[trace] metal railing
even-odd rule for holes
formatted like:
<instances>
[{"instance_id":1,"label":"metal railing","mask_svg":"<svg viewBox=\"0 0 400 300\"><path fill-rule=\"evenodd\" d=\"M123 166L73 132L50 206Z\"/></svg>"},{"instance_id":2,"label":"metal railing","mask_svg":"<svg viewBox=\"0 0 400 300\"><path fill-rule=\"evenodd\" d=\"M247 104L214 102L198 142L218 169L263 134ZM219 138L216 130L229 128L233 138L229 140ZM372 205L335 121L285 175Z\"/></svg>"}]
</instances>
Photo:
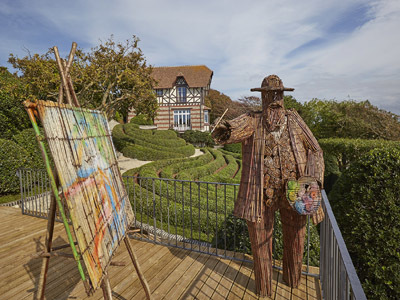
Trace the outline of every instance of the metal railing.
<instances>
[{"instance_id":1,"label":"metal railing","mask_svg":"<svg viewBox=\"0 0 400 300\"><path fill-rule=\"evenodd\" d=\"M246 222L233 216L232 212L238 189L238 184L208 182L155 178L124 176L125 185L136 217L134 226L140 229L135 238L155 243L230 259L249 261L236 255L235 252L250 253ZM307 225L308 238L305 247L305 261L307 268L303 274L320 278L323 299L366 299L366 298L334 216L325 192L323 191L323 199L322 203L325 214L325 218L320 227L320 274L309 273L310 251L310 221ZM21 188L21 207L24 214L43 218L47 218L50 201L50 190L46 172L42 170L21 169L19 173ZM276 223L274 229L274 268L282 269L275 259L281 259L281 253L277 253L275 245L281 242L275 233Z\"/></svg>"},{"instance_id":2,"label":"metal railing","mask_svg":"<svg viewBox=\"0 0 400 300\"><path fill-rule=\"evenodd\" d=\"M332 210L325 191L323 191L323 206L325 217L320 226L320 277L323 299L331 300L342 299L351 299L364 300L366 297L350 256Z\"/></svg>"},{"instance_id":3,"label":"metal railing","mask_svg":"<svg viewBox=\"0 0 400 300\"><path fill-rule=\"evenodd\" d=\"M46 219L48 218L49 209L50 207L51 193L50 182L46 170L26 169L19 169L17 172L20 182L20 189L21 199L19 203L23 214ZM62 222L61 216L58 209L56 209L56 221ZM69 215L67 212L67 216L69 220Z\"/></svg>"}]
</instances>

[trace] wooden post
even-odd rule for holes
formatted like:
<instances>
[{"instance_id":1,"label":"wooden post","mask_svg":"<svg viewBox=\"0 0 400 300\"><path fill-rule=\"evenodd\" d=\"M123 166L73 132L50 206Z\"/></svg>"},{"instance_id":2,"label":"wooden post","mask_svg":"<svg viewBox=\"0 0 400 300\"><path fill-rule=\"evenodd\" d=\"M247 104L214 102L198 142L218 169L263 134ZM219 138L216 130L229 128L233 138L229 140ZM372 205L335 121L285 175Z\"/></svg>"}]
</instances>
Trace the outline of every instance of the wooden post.
<instances>
[{"instance_id":1,"label":"wooden post","mask_svg":"<svg viewBox=\"0 0 400 300\"><path fill-rule=\"evenodd\" d=\"M51 196L51 201L50 205L46 236L45 245L45 253L49 253L51 251L53 235L54 230L54 226L56 211L56 202L55 197L52 193ZM40 276L38 288L37 298L42 300L43 298L44 300L45 287L47 279L47 273L49 264L50 256L43 258L42 266Z\"/></svg>"},{"instance_id":2,"label":"wooden post","mask_svg":"<svg viewBox=\"0 0 400 300\"><path fill-rule=\"evenodd\" d=\"M140 281L142 285L146 295L146 297L148 300L152 299L150 289L146 280L141 270L136 256L133 250L133 248L130 242L128 235L126 235L124 239L125 244L131 259L138 275Z\"/></svg>"},{"instance_id":3,"label":"wooden post","mask_svg":"<svg viewBox=\"0 0 400 300\"><path fill-rule=\"evenodd\" d=\"M58 47L54 46L54 51L57 63L57 64L60 74L62 84L67 100L68 104L72 105L72 101L71 96L69 90L64 68L63 63L59 55Z\"/></svg>"},{"instance_id":4,"label":"wooden post","mask_svg":"<svg viewBox=\"0 0 400 300\"><path fill-rule=\"evenodd\" d=\"M101 284L101 287L103 292L103 296L105 300L112 300L112 291L108 275L105 271L105 275Z\"/></svg>"}]
</instances>

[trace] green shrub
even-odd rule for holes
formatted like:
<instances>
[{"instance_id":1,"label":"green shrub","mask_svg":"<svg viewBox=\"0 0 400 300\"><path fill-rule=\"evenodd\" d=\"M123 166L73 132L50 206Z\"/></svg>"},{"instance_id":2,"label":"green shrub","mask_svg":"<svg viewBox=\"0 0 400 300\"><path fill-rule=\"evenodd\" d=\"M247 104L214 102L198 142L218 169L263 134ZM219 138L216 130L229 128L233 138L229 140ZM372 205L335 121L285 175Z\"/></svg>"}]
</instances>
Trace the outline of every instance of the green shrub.
<instances>
[{"instance_id":1,"label":"green shrub","mask_svg":"<svg viewBox=\"0 0 400 300\"><path fill-rule=\"evenodd\" d=\"M134 139L135 139L135 143L141 145L148 147L154 148L159 150L163 150L168 152L171 151L177 151L187 155L185 156L188 156L193 155L195 151L194 147L190 144L186 145L185 141L181 139L173 139L167 140L157 139L153 136L147 137L139 137L135 136ZM179 148L186 149L191 149L189 150L179 150Z\"/></svg>"},{"instance_id":2,"label":"green shrub","mask_svg":"<svg viewBox=\"0 0 400 300\"><path fill-rule=\"evenodd\" d=\"M372 140L354 139L332 138L328 139L323 139L319 140L319 143L324 152L325 168L325 190L329 193L334 183L341 175L344 170L348 169L351 164L357 162L362 155L373 149L380 148L400 148L400 141Z\"/></svg>"},{"instance_id":3,"label":"green shrub","mask_svg":"<svg viewBox=\"0 0 400 300\"><path fill-rule=\"evenodd\" d=\"M25 167L29 167L30 163L30 157L28 152L22 147L13 141L11 140L0 139L0 194L9 193L14 193L20 191L20 183L19 179L16 175L17 169Z\"/></svg>"},{"instance_id":4,"label":"green shrub","mask_svg":"<svg viewBox=\"0 0 400 300\"><path fill-rule=\"evenodd\" d=\"M142 129L141 130L137 124L128 123L123 125L123 129L126 135L127 135L131 137L138 136L136 137L148 136L152 136L153 132L152 130Z\"/></svg>"},{"instance_id":5,"label":"green shrub","mask_svg":"<svg viewBox=\"0 0 400 300\"><path fill-rule=\"evenodd\" d=\"M123 125L121 124L119 124L115 126L112 131L112 139L115 147L117 151L122 151L122 149L128 145L128 138L123 129Z\"/></svg>"},{"instance_id":6,"label":"green shrub","mask_svg":"<svg viewBox=\"0 0 400 300\"><path fill-rule=\"evenodd\" d=\"M226 150L222 148L220 148L219 151L220 151L224 154L227 155L231 155L235 158L240 160L242 159L242 155L241 153L231 152Z\"/></svg>"},{"instance_id":7,"label":"green shrub","mask_svg":"<svg viewBox=\"0 0 400 300\"><path fill-rule=\"evenodd\" d=\"M140 125L153 125L153 121L148 119L145 115L140 114L134 117L130 120L130 123Z\"/></svg>"},{"instance_id":8,"label":"green shrub","mask_svg":"<svg viewBox=\"0 0 400 300\"><path fill-rule=\"evenodd\" d=\"M210 153L214 156L214 160L210 162L205 165L199 166L195 168L188 169L181 172L176 176L177 179L186 180L197 180L205 176L213 174L216 171L220 168L225 165L225 160L221 152L216 150L212 149L209 148Z\"/></svg>"},{"instance_id":9,"label":"green shrub","mask_svg":"<svg viewBox=\"0 0 400 300\"><path fill-rule=\"evenodd\" d=\"M239 183L238 179L234 179L235 175L238 170L239 166L234 157L230 155L224 155L225 160L227 165L226 166L226 167L221 170L217 173L208 175L201 178L199 179L202 181L216 182L233 183Z\"/></svg>"},{"instance_id":10,"label":"green shrub","mask_svg":"<svg viewBox=\"0 0 400 300\"><path fill-rule=\"evenodd\" d=\"M203 146L211 147L215 145L215 143L211 136L210 132L203 132L195 130L188 130L180 134L181 139L182 138L187 142L192 144L196 146L205 147Z\"/></svg>"},{"instance_id":11,"label":"green shrub","mask_svg":"<svg viewBox=\"0 0 400 300\"><path fill-rule=\"evenodd\" d=\"M28 159L29 163L25 166L26 168L41 169L45 168L45 164L44 164L40 149L36 137L35 132L33 128L28 128L13 136L13 140L21 147L25 149L28 154ZM45 142L46 151L51 157L47 142ZM42 129L40 129L42 136L44 134Z\"/></svg>"},{"instance_id":12,"label":"green shrub","mask_svg":"<svg viewBox=\"0 0 400 300\"><path fill-rule=\"evenodd\" d=\"M235 143L233 144L225 144L223 147L224 150L235 153L240 153L241 155L242 151L241 143Z\"/></svg>"},{"instance_id":13,"label":"green shrub","mask_svg":"<svg viewBox=\"0 0 400 300\"><path fill-rule=\"evenodd\" d=\"M132 158L135 158L139 160L150 161L166 159L173 158L177 158L184 157L184 155L180 153L174 152L170 152L162 151L150 148L135 144L128 144L127 146L123 148L121 152L122 152L124 156Z\"/></svg>"},{"instance_id":14,"label":"green shrub","mask_svg":"<svg viewBox=\"0 0 400 300\"><path fill-rule=\"evenodd\" d=\"M400 189L400 150L393 147L372 150L365 154L356 162L352 163L335 184L329 196L333 209L352 259L364 288L365 293L372 299L400 299L400 250L399 246L400 236L400 229L398 225L400 218L400 198L398 193Z\"/></svg>"},{"instance_id":15,"label":"green shrub","mask_svg":"<svg viewBox=\"0 0 400 300\"><path fill-rule=\"evenodd\" d=\"M167 139L176 139L177 137L177 135L175 131L171 130L155 130L154 132L154 136L158 138Z\"/></svg>"},{"instance_id":16,"label":"green shrub","mask_svg":"<svg viewBox=\"0 0 400 300\"><path fill-rule=\"evenodd\" d=\"M160 177L172 179L174 174L176 174L183 170L191 169L208 163L213 159L213 157L210 152L206 149L204 149L205 154L199 156L186 159L186 160L170 164L170 165L166 166L162 169L160 173Z\"/></svg>"}]
</instances>

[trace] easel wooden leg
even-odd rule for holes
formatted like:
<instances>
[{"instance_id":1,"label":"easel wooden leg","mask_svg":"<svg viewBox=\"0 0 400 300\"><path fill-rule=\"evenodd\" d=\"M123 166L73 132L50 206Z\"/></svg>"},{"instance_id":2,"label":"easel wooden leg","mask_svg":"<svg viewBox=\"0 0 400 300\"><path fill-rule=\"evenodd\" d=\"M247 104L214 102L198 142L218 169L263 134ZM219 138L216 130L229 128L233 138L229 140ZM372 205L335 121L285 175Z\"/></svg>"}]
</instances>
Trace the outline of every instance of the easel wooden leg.
<instances>
[{"instance_id":1,"label":"easel wooden leg","mask_svg":"<svg viewBox=\"0 0 400 300\"><path fill-rule=\"evenodd\" d=\"M101 284L101 287L103 292L103 296L105 300L112 300L112 291L108 275L109 274L105 273L105 278L104 276L103 280Z\"/></svg>"},{"instance_id":2,"label":"easel wooden leg","mask_svg":"<svg viewBox=\"0 0 400 300\"><path fill-rule=\"evenodd\" d=\"M56 210L56 202L55 198L53 194L51 194L51 197L47 229L45 244L45 253L49 253L51 251L53 235ZM49 264L50 256L48 257L44 257L43 260L40 277L39 282L37 295L37 299L41 299L40 300L44 299L45 288L47 277L47 273Z\"/></svg>"},{"instance_id":3,"label":"easel wooden leg","mask_svg":"<svg viewBox=\"0 0 400 300\"><path fill-rule=\"evenodd\" d=\"M133 250L133 248L130 241L128 236L125 236L124 241L127 249L132 261L138 275L140 281L144 289L146 296L147 299L150 300L151 298L151 294L148 283L147 282L142 272L141 271L136 255Z\"/></svg>"}]
</instances>

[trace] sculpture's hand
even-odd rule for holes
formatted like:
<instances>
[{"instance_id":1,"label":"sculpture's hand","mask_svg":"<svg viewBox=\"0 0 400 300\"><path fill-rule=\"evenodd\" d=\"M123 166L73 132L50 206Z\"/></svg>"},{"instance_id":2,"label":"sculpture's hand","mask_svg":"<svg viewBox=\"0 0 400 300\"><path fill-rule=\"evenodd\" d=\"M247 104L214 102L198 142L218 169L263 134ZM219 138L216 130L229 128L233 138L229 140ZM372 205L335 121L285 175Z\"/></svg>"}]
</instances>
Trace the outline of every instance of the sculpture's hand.
<instances>
[{"instance_id":1,"label":"sculpture's hand","mask_svg":"<svg viewBox=\"0 0 400 300\"><path fill-rule=\"evenodd\" d=\"M222 143L230 138L230 124L226 121L221 121L218 125L219 118L217 118L215 123L218 124L216 128L215 126L213 133L212 131L212 136L216 143Z\"/></svg>"}]
</instances>

